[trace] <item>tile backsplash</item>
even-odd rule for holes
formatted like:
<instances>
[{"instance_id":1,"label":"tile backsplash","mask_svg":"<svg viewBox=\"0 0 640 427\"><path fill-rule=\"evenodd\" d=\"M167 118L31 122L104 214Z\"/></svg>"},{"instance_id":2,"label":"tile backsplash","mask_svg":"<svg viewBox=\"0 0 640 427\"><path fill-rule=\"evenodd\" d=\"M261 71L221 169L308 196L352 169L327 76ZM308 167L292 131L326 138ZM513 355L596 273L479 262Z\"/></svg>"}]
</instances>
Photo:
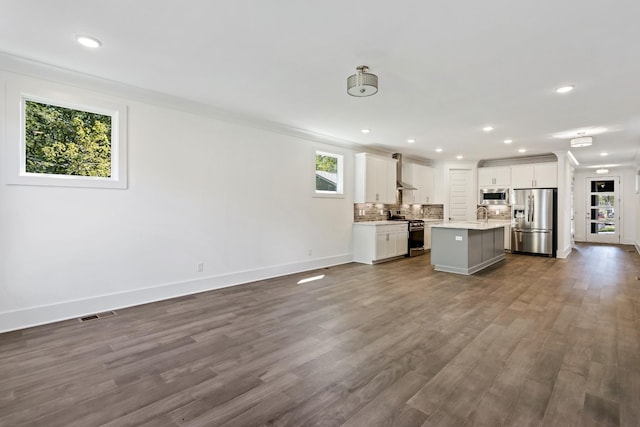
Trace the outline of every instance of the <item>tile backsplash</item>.
<instances>
[{"instance_id":1,"label":"tile backsplash","mask_svg":"<svg viewBox=\"0 0 640 427\"><path fill-rule=\"evenodd\" d=\"M354 204L354 222L387 220L389 211L393 214L403 216L407 219L419 219L432 220L444 218L444 207L442 204L414 205L381 204L366 203L362 204ZM511 220L511 206L507 205L497 205L495 206L487 206L489 215L488 218L494 220ZM483 210L477 209L476 216L477 219L484 219L484 214ZM478 209L483 205L477 205Z\"/></svg>"},{"instance_id":2,"label":"tile backsplash","mask_svg":"<svg viewBox=\"0 0 640 427\"><path fill-rule=\"evenodd\" d=\"M380 204L365 203L363 204L354 204L354 222L387 220L389 211L393 214L397 215L401 215L408 219L443 219L443 211L444 209L442 204L414 205Z\"/></svg>"},{"instance_id":3,"label":"tile backsplash","mask_svg":"<svg viewBox=\"0 0 640 427\"><path fill-rule=\"evenodd\" d=\"M493 206L489 205L490 206L486 206L488 210L488 218L498 220L511 220L511 205L497 205ZM483 205L477 205L478 211L477 209L476 216L477 219L484 219L484 211L480 209Z\"/></svg>"}]
</instances>

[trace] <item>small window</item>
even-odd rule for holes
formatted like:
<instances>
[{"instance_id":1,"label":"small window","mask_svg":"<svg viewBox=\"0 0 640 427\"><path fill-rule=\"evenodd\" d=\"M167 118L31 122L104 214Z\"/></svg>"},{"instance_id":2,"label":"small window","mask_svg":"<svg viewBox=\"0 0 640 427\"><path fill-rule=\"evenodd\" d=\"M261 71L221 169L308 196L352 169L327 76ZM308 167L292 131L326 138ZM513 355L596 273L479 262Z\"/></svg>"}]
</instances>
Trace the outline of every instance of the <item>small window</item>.
<instances>
[{"instance_id":1,"label":"small window","mask_svg":"<svg viewBox=\"0 0 640 427\"><path fill-rule=\"evenodd\" d=\"M319 151L315 151L315 191L316 195L336 196L343 196L343 157L342 155Z\"/></svg>"},{"instance_id":2,"label":"small window","mask_svg":"<svg viewBox=\"0 0 640 427\"><path fill-rule=\"evenodd\" d=\"M44 82L39 84L8 84L7 101L6 180L9 184L107 188L126 188L126 106L115 104L77 89Z\"/></svg>"},{"instance_id":3,"label":"small window","mask_svg":"<svg viewBox=\"0 0 640 427\"><path fill-rule=\"evenodd\" d=\"M25 173L33 174L84 176L111 178L111 133L112 117L108 115L27 100L24 105L25 117Z\"/></svg>"}]
</instances>

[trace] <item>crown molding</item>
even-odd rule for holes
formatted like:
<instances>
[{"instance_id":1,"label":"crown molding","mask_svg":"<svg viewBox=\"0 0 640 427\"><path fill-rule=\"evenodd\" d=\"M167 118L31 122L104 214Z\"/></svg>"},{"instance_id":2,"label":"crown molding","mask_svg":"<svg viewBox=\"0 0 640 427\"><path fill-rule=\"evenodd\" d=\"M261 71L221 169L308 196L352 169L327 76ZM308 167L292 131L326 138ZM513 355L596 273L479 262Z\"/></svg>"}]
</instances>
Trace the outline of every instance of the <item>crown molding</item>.
<instances>
[{"instance_id":1,"label":"crown molding","mask_svg":"<svg viewBox=\"0 0 640 427\"><path fill-rule=\"evenodd\" d=\"M207 117L238 125L272 132L319 143L357 150L362 150L364 146L355 142L338 138L243 114L231 112L215 106L146 89L61 67L0 51L0 70L29 77L56 82L79 88L139 102Z\"/></svg>"},{"instance_id":2,"label":"crown molding","mask_svg":"<svg viewBox=\"0 0 640 427\"><path fill-rule=\"evenodd\" d=\"M549 153L551 154L546 154L531 156L516 157L496 159L492 159L482 160L478 162L478 167L501 166L505 166L523 164L546 162L557 162L558 160L557 156L553 153Z\"/></svg>"}]
</instances>

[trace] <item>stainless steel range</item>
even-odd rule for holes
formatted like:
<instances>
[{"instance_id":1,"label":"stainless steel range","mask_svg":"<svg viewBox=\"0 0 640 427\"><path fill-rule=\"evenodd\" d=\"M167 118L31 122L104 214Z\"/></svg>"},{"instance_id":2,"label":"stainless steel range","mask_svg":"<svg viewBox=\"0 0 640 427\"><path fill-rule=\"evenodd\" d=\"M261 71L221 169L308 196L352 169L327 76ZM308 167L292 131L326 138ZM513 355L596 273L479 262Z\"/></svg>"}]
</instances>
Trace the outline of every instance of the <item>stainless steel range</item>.
<instances>
[{"instance_id":1,"label":"stainless steel range","mask_svg":"<svg viewBox=\"0 0 640 427\"><path fill-rule=\"evenodd\" d=\"M407 255L411 257L425 254L424 240L425 238L424 229L425 225L423 220L409 220L408 229L409 229L408 246L409 250Z\"/></svg>"},{"instance_id":2,"label":"stainless steel range","mask_svg":"<svg viewBox=\"0 0 640 427\"><path fill-rule=\"evenodd\" d=\"M425 254L424 241L425 237L424 230L425 225L423 220L407 220L404 216L398 215L392 215L389 213L389 220L408 221L408 252L407 256L411 257Z\"/></svg>"}]
</instances>

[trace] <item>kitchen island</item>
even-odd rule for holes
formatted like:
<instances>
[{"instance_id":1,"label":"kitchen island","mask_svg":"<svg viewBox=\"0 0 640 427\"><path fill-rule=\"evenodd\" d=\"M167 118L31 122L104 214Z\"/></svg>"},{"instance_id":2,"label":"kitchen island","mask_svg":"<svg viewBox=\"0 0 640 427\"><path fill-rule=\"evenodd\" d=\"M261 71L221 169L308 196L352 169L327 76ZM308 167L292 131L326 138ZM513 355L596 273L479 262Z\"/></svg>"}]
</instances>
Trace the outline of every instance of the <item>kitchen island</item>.
<instances>
[{"instance_id":1,"label":"kitchen island","mask_svg":"<svg viewBox=\"0 0 640 427\"><path fill-rule=\"evenodd\" d=\"M449 222L431 226L431 264L435 265L435 270L466 275L470 275L487 267L505 259L504 246L504 226L510 222L499 221L493 222L476 221L478 222Z\"/></svg>"}]
</instances>

